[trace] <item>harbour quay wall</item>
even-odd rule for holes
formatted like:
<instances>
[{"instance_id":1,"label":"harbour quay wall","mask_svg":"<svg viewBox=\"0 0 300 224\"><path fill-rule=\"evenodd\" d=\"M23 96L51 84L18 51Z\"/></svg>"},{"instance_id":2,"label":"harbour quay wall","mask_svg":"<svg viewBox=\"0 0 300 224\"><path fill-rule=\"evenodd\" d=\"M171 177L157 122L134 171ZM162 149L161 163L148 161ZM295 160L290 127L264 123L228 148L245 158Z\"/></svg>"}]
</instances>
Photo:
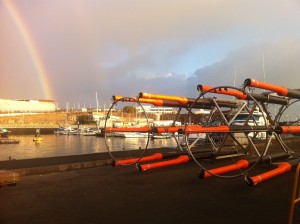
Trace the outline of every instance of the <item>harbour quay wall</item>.
<instances>
[{"instance_id":1,"label":"harbour quay wall","mask_svg":"<svg viewBox=\"0 0 300 224\"><path fill-rule=\"evenodd\" d=\"M28 114L8 115L10 114L0 116L0 128L5 128L11 131L11 134L15 135L22 134L34 134L37 128L41 129L41 134L52 134L54 130L59 127L68 127L66 126L78 127L78 124L87 126L91 126L95 127L96 126L95 122L90 119L89 123L85 123L83 117L90 117L90 113L86 112L50 112L48 113L38 113L34 114L32 113Z\"/></svg>"},{"instance_id":2,"label":"harbour quay wall","mask_svg":"<svg viewBox=\"0 0 300 224\"><path fill-rule=\"evenodd\" d=\"M37 128L8 128L6 129L9 130L11 135L33 135L37 132L36 131ZM55 129L55 128L38 128L39 129L40 129L40 133L41 135L48 134L53 134Z\"/></svg>"}]
</instances>

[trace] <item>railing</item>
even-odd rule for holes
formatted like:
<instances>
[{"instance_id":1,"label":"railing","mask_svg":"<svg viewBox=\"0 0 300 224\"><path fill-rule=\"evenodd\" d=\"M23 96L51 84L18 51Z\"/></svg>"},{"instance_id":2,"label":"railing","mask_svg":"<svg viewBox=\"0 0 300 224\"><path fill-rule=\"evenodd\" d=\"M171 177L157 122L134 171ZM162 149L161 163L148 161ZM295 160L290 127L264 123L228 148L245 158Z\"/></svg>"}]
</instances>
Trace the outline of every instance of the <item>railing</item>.
<instances>
[{"instance_id":1,"label":"railing","mask_svg":"<svg viewBox=\"0 0 300 224\"><path fill-rule=\"evenodd\" d=\"M289 218L289 222L287 223L292 224L293 220L294 208L296 203L300 202L299 189L299 183L298 178L299 180L300 162L297 167L295 175L293 191L291 203Z\"/></svg>"}]
</instances>

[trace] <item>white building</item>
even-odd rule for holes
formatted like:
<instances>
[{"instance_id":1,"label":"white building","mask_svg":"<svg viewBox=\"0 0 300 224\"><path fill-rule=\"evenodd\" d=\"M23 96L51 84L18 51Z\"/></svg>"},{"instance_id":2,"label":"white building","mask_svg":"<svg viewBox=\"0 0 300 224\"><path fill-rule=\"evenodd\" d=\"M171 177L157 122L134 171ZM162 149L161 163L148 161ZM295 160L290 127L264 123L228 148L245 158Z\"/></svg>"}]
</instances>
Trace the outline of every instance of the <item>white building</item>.
<instances>
[{"instance_id":1,"label":"white building","mask_svg":"<svg viewBox=\"0 0 300 224\"><path fill-rule=\"evenodd\" d=\"M24 112L28 113L47 112L52 112L56 110L56 108L55 101L51 100L23 100L25 99L16 100L0 99L0 113L24 113Z\"/></svg>"}]
</instances>

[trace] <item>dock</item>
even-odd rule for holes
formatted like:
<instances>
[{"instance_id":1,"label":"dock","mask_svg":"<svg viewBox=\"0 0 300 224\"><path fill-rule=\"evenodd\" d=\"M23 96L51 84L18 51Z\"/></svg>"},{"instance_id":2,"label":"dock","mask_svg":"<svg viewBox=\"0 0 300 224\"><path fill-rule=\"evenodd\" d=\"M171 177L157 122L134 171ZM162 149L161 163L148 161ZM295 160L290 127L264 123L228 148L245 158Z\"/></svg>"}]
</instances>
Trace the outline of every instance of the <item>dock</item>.
<instances>
[{"instance_id":1,"label":"dock","mask_svg":"<svg viewBox=\"0 0 300 224\"><path fill-rule=\"evenodd\" d=\"M289 213L294 177L294 171L284 174L253 187L247 186L242 177L229 179L213 177L200 180L197 176L198 167L192 162L139 173L135 166L112 167L107 153L98 154L24 160L6 161L0 161L0 169L21 170L35 170L36 174L22 173L20 182L16 185L0 189L0 224L28 223L32 224L49 223L99 223L103 224L114 223L170 223L203 223L207 224L224 223L237 223L250 224L271 223L275 224L287 223ZM71 167L73 163L74 169L67 169L63 172L52 171L41 173L36 171L60 166ZM264 164L255 167L254 173L260 173L270 169L269 165ZM300 223L300 207L295 207L294 223ZM102 161L102 165L86 167L83 166L93 161Z\"/></svg>"}]
</instances>

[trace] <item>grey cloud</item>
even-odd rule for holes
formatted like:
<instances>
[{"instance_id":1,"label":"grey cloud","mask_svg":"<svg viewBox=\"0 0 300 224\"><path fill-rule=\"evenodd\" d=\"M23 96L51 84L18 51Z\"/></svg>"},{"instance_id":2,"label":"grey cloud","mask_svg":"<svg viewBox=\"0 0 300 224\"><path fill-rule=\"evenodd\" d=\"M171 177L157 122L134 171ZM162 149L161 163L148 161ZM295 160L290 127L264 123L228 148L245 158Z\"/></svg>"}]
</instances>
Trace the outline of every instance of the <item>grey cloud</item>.
<instances>
[{"instance_id":1,"label":"grey cloud","mask_svg":"<svg viewBox=\"0 0 300 224\"><path fill-rule=\"evenodd\" d=\"M204 84L218 86L225 85L234 86L235 70L236 72L236 82L237 86L241 86L246 78L254 78L261 81L265 80L267 82L286 86L290 88L299 88L300 82L300 78L299 73L300 69L300 65L298 61L300 56L300 39L296 38L274 43L254 45L247 46L230 53L225 59L219 62L198 70L194 74L194 76L189 78L188 83L198 82Z\"/></svg>"},{"instance_id":2,"label":"grey cloud","mask_svg":"<svg viewBox=\"0 0 300 224\"><path fill-rule=\"evenodd\" d=\"M263 78L262 57L263 51L265 56L266 81L283 83L297 89L299 67L297 61L299 54L300 18L298 1L240 1L236 0L222 1L175 0L153 1L126 0L122 1L62 1L58 0L37 2L29 0L14 2L26 24L46 69L56 100L61 104L80 101L95 104L95 92L98 91L100 104L109 100L113 94L135 95L140 91L145 91L193 97L197 95L196 85L200 83L233 85L235 65L237 72L236 84L241 84L246 77ZM4 7L0 8L0 26L7 28L0 30L0 66L1 79L15 86L16 91L11 92L8 85L1 85L0 91L2 98L31 98L42 97L42 91L38 85L36 72L32 66L21 36ZM209 66L201 67L201 63L193 65L194 74L190 77L186 74L181 74L174 68L181 64L185 67L183 57L199 46L204 46L203 58L212 51L217 53L219 49L226 57L211 61ZM33 80L23 85L16 80L26 75L26 80ZM212 46L211 50L204 47L208 45ZM283 74L290 79L282 79ZM175 75L167 76L168 72ZM15 45L6 45L11 42Z\"/></svg>"}]
</instances>

